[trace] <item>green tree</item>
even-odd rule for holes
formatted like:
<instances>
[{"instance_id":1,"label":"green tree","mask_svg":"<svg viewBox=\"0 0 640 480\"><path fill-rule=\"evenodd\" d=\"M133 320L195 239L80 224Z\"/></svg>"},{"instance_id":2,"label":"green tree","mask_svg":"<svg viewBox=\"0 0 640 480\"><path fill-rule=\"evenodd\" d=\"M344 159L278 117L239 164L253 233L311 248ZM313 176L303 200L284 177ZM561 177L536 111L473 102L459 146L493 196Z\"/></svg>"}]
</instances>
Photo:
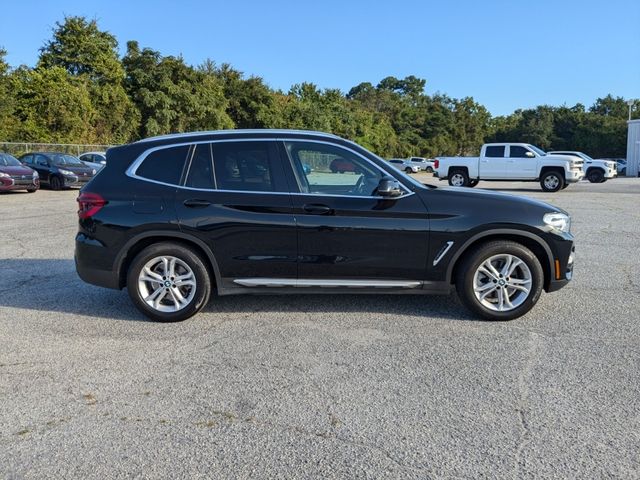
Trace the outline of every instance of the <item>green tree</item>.
<instances>
[{"instance_id":1,"label":"green tree","mask_svg":"<svg viewBox=\"0 0 640 480\"><path fill-rule=\"evenodd\" d=\"M197 70L186 64L182 58L170 56L164 57L158 52L147 48L140 50L137 42L132 41L127 43L127 53L123 60L126 74L125 86L128 93L139 110L141 117L139 136L143 137L174 132L182 132L192 130L202 130L232 128L233 122L226 112L228 103L224 96L223 85L216 75L201 69Z\"/></svg>"},{"instance_id":2,"label":"green tree","mask_svg":"<svg viewBox=\"0 0 640 480\"><path fill-rule=\"evenodd\" d=\"M91 102L97 113L93 118L93 126L97 141L104 143L121 143L129 140L135 135L139 121L139 114L124 89L124 70L117 51L118 43L115 37L108 32L99 30L96 20L90 21L83 17L69 16L62 23L58 22L53 31L53 38L42 47L38 65L40 70L56 67L64 68L70 75L86 83L90 93Z\"/></svg>"}]
</instances>

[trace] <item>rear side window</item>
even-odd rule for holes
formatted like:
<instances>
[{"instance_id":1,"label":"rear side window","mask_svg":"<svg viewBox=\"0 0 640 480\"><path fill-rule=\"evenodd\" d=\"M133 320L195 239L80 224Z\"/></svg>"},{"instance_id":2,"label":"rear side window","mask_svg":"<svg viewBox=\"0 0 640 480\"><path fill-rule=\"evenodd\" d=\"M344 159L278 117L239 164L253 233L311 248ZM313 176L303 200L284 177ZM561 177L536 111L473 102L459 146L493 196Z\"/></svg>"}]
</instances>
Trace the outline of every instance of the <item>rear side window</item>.
<instances>
[{"instance_id":1,"label":"rear side window","mask_svg":"<svg viewBox=\"0 0 640 480\"><path fill-rule=\"evenodd\" d=\"M485 157L504 157L505 151L505 146L487 146L485 152Z\"/></svg>"},{"instance_id":2,"label":"rear side window","mask_svg":"<svg viewBox=\"0 0 640 480\"><path fill-rule=\"evenodd\" d=\"M190 188L207 189L209 190L214 188L214 184L213 169L211 151L211 144L196 144L194 152L190 164L186 179L185 186Z\"/></svg>"},{"instance_id":3,"label":"rear side window","mask_svg":"<svg viewBox=\"0 0 640 480\"><path fill-rule=\"evenodd\" d=\"M213 153L215 178L218 189L225 190L258 191L258 192L275 191L274 178L269 159L269 149L268 142L254 141L246 142L220 142L212 145Z\"/></svg>"},{"instance_id":4,"label":"rear side window","mask_svg":"<svg viewBox=\"0 0 640 480\"><path fill-rule=\"evenodd\" d=\"M146 157L136 171L136 175L148 179L172 185L179 185L181 178L189 147L187 146L180 146L176 147L164 148L152 152Z\"/></svg>"}]
</instances>

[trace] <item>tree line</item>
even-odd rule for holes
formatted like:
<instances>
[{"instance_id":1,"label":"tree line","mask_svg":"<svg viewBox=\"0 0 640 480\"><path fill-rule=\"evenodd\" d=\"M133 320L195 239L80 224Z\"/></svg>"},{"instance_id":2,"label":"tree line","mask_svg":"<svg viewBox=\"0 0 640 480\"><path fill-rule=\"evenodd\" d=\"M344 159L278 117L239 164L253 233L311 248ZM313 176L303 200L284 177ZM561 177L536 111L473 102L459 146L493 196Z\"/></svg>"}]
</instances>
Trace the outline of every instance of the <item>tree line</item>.
<instances>
[{"instance_id":1,"label":"tree line","mask_svg":"<svg viewBox=\"0 0 640 480\"><path fill-rule=\"evenodd\" d=\"M412 76L404 78L386 77L376 85L365 81L344 93L337 89L321 89L309 82L293 85L288 92L272 89L259 76L247 76L228 64L219 65L208 59L198 66L187 65L182 57L166 56L150 48L143 48L135 41L127 42L126 55L119 57L117 38L100 28L95 20L71 16L57 23L50 39L42 46L36 67L19 66L14 68L6 63L6 51L0 49L0 141L99 144L121 144L149 136L173 132L235 128L298 128L330 132L355 141L384 157L395 157L476 154L482 143L489 141L518 141L534 143L544 149L572 149L584 151L595 157L623 157L626 151L627 104L623 98L610 95L597 99L592 106L540 106L516 111L510 115L493 117L486 108L470 97L456 99L440 93L429 95L425 93L426 80Z\"/></svg>"}]
</instances>

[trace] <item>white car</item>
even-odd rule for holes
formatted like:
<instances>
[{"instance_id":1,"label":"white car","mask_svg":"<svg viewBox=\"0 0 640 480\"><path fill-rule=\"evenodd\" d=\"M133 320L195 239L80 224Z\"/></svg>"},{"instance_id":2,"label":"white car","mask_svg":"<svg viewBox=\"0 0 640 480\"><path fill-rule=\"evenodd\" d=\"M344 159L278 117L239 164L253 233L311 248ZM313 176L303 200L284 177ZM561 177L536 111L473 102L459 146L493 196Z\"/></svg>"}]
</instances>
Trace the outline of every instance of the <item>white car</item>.
<instances>
[{"instance_id":1,"label":"white car","mask_svg":"<svg viewBox=\"0 0 640 480\"><path fill-rule=\"evenodd\" d=\"M549 155L534 145L523 143L490 143L482 146L480 157L436 157L436 174L441 179L448 179L450 185L459 186L474 187L481 180L538 181L544 191L555 192L567 187L571 183L579 182L584 176L582 158L571 155Z\"/></svg>"},{"instance_id":2,"label":"white car","mask_svg":"<svg viewBox=\"0 0 640 480\"><path fill-rule=\"evenodd\" d=\"M408 160L413 164L419 166L421 170L431 173L435 171L434 164L434 160L421 157L410 157Z\"/></svg>"},{"instance_id":3,"label":"white car","mask_svg":"<svg viewBox=\"0 0 640 480\"><path fill-rule=\"evenodd\" d=\"M575 156L580 158L584 161L583 166L583 170L587 179L592 183L602 183L609 179L617 177L618 171L616 162L612 160L598 159L592 159L589 155L576 151L554 151L547 154L570 155Z\"/></svg>"},{"instance_id":4,"label":"white car","mask_svg":"<svg viewBox=\"0 0 640 480\"><path fill-rule=\"evenodd\" d=\"M421 166L415 164L409 160L405 159L388 159L389 163L393 166L399 170L403 171L406 173L417 173L421 170Z\"/></svg>"},{"instance_id":5,"label":"white car","mask_svg":"<svg viewBox=\"0 0 640 480\"><path fill-rule=\"evenodd\" d=\"M88 152L81 154L78 158L85 164L99 171L101 169L106 165L106 152L98 151L93 152Z\"/></svg>"}]
</instances>

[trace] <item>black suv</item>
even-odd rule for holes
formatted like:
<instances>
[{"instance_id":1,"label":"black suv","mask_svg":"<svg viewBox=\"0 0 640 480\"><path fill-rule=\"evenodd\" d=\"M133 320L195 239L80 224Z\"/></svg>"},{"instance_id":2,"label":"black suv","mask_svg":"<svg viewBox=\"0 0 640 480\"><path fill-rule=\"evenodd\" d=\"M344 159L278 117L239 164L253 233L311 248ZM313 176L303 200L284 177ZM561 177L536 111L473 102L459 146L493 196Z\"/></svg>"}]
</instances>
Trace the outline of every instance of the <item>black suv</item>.
<instances>
[{"instance_id":1,"label":"black suv","mask_svg":"<svg viewBox=\"0 0 640 480\"><path fill-rule=\"evenodd\" d=\"M563 287L572 277L574 250L568 213L548 204L499 193L426 186L401 173L379 157L356 144L333 135L307 131L241 130L167 135L109 149L106 167L79 193L79 232L76 238L75 261L80 278L92 284L117 289L127 287L133 303L152 320L177 321L191 317L206 305L213 289L220 295L252 293L361 293L448 294L454 284L463 303L481 317L498 320L514 319L532 309L543 289L549 293ZM333 172L330 165L337 160L350 166L343 173Z\"/></svg>"},{"instance_id":2,"label":"black suv","mask_svg":"<svg viewBox=\"0 0 640 480\"><path fill-rule=\"evenodd\" d=\"M27 166L37 171L40 178L40 182L48 186L53 190L59 190L70 187L81 187L87 184L96 174L96 169L87 166L76 157L68 154L57 152L31 152L20 157L20 161Z\"/></svg>"}]
</instances>

